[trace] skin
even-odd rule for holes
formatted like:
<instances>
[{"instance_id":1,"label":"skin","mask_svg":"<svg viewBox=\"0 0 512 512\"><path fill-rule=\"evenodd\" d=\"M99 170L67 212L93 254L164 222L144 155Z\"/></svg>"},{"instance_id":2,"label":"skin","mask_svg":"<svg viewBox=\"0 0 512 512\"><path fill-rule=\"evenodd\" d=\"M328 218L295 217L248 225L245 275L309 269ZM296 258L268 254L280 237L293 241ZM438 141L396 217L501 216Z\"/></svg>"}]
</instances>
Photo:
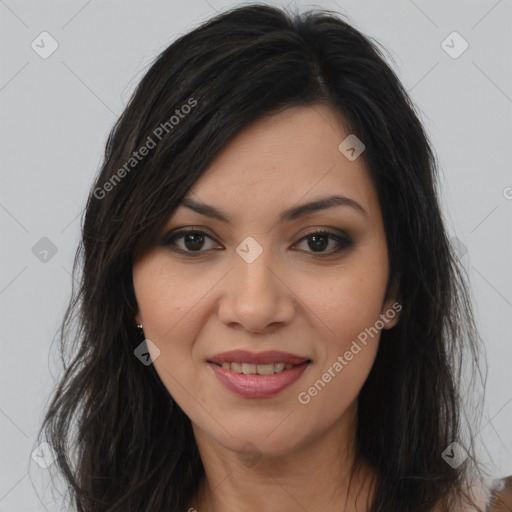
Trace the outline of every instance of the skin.
<instances>
[{"instance_id":1,"label":"skin","mask_svg":"<svg viewBox=\"0 0 512 512\"><path fill-rule=\"evenodd\" d=\"M385 301L389 260L378 196L362 158L350 162L337 148L349 134L329 106L292 107L270 118L261 119L245 129L225 147L187 194L197 201L215 206L231 217L229 225L180 205L169 219L161 236L176 228L200 229L210 236L202 244L180 237L173 246L184 251L202 251L198 258L174 251L172 245L151 247L134 265L133 278L138 310L135 320L143 325L145 336L161 350L153 364L164 385L191 421L206 473L200 492L189 506L198 511L240 511L250 502L252 511L338 510L363 511L372 492L372 468L364 462L348 483L354 452L358 395L375 360L380 333L372 338L361 349L307 404L299 403L298 394L306 391L348 350L363 330L373 325L400 300L394 293ZM275 349L307 357L312 361L298 381L271 398L250 399L237 396L222 385L206 362L210 356L236 348L258 352ZM278 218L285 209L335 194L352 198L364 208L365 215L350 206L334 206L282 223ZM305 235L320 229L350 237L354 244L336 253L337 241L328 238L319 250ZM235 250L250 235L264 250L256 260L249 264ZM384 328L392 328L400 318L388 318Z\"/></svg>"}]
</instances>

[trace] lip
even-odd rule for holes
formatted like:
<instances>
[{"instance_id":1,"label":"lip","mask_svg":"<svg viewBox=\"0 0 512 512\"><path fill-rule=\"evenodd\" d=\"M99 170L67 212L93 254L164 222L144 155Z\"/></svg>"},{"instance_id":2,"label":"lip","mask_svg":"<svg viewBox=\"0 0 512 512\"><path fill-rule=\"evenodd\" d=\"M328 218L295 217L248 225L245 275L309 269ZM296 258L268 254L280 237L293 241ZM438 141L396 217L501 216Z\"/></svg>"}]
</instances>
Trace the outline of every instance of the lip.
<instances>
[{"instance_id":1,"label":"lip","mask_svg":"<svg viewBox=\"0 0 512 512\"><path fill-rule=\"evenodd\" d=\"M310 358L275 350L267 351L256 353L244 350L232 350L218 354L208 359L208 362L220 364L227 362L235 362L259 365L268 364L278 362L289 364L297 365L310 360Z\"/></svg>"},{"instance_id":2,"label":"lip","mask_svg":"<svg viewBox=\"0 0 512 512\"><path fill-rule=\"evenodd\" d=\"M278 351L269 351L258 353L254 353L242 350L234 350L216 355L207 361L208 365L222 384L230 391L245 398L265 398L272 397L293 384L300 378L311 362L309 358ZM253 364L267 364L278 362L295 365L291 368L271 375L261 375L255 374L247 375L218 366L224 362L235 362Z\"/></svg>"}]
</instances>

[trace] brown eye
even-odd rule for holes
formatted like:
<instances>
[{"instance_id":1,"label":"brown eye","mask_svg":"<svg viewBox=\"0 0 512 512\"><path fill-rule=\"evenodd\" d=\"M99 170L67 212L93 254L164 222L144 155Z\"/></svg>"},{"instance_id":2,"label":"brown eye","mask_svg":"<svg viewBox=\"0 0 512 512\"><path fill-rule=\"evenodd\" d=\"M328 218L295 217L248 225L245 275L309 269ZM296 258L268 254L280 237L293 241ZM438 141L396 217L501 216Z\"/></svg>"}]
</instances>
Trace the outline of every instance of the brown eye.
<instances>
[{"instance_id":1,"label":"brown eye","mask_svg":"<svg viewBox=\"0 0 512 512\"><path fill-rule=\"evenodd\" d=\"M191 255L200 254L213 247L207 247L205 251L201 250L205 247L207 240L214 242L214 240L204 232L197 230L184 230L179 232L170 233L164 236L160 243L163 246L172 246L173 250L180 252L191 254Z\"/></svg>"},{"instance_id":2,"label":"brown eye","mask_svg":"<svg viewBox=\"0 0 512 512\"><path fill-rule=\"evenodd\" d=\"M193 251L200 250L204 244L205 238L203 234L195 232L194 232L183 235L183 240L185 247L189 250Z\"/></svg>"},{"instance_id":3,"label":"brown eye","mask_svg":"<svg viewBox=\"0 0 512 512\"><path fill-rule=\"evenodd\" d=\"M317 253L319 256L335 254L346 248L352 246L352 241L347 237L343 237L328 231L317 231L308 234L301 239L299 243L306 241L309 249L307 252ZM324 252L331 242L334 242L334 250L330 250L329 252Z\"/></svg>"}]
</instances>

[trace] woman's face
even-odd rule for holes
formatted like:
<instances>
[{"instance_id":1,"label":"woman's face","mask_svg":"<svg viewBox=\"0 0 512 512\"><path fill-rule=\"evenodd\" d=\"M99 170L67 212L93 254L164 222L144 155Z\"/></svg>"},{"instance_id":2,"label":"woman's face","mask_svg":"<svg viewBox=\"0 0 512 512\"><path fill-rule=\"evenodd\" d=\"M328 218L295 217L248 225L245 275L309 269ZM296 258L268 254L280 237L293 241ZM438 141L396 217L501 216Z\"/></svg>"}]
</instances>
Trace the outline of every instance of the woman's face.
<instances>
[{"instance_id":1,"label":"woman's face","mask_svg":"<svg viewBox=\"0 0 512 512\"><path fill-rule=\"evenodd\" d=\"M236 453L249 443L260 454L284 455L312 443L355 418L357 397L373 364L379 341L380 329L394 327L399 317L396 296L384 301L388 275L387 245L377 195L363 162L351 148L350 139L338 148L350 133L344 132L332 111L324 105L294 107L265 120L254 123L230 142L187 194L189 206L179 205L161 232L161 244L152 248L134 264L133 277L138 309L136 321L143 324L157 372L170 394L192 421L194 431ZM328 200L335 195L346 199Z\"/></svg>"}]
</instances>

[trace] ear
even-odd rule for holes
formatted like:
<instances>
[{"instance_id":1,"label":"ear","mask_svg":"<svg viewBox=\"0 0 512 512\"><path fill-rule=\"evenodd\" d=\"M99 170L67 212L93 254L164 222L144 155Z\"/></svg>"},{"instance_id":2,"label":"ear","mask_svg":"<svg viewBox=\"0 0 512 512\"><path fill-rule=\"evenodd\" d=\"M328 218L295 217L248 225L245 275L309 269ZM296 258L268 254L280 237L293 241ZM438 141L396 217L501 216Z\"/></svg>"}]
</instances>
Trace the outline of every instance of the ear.
<instances>
[{"instance_id":1,"label":"ear","mask_svg":"<svg viewBox=\"0 0 512 512\"><path fill-rule=\"evenodd\" d=\"M383 329L390 329L396 326L399 320L401 309L402 311L402 299L399 287L399 275L393 282L388 292L387 297L384 302L380 317L385 324Z\"/></svg>"},{"instance_id":2,"label":"ear","mask_svg":"<svg viewBox=\"0 0 512 512\"><path fill-rule=\"evenodd\" d=\"M135 316L135 323L139 325L143 324L142 319L140 313L141 312L137 312L137 314Z\"/></svg>"}]
</instances>

